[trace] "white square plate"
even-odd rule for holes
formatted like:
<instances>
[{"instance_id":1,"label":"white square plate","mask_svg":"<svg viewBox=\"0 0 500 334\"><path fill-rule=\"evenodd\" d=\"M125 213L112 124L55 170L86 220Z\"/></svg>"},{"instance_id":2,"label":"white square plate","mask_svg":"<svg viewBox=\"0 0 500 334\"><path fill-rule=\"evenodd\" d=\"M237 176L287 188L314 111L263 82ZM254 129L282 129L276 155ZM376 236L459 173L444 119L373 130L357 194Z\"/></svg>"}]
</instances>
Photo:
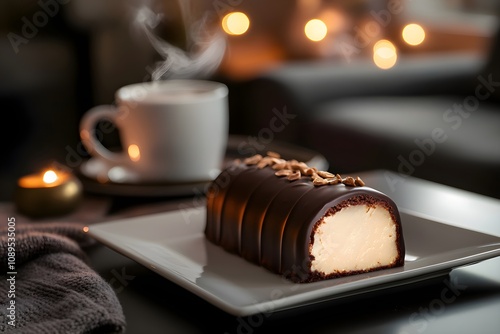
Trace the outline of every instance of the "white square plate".
<instances>
[{"instance_id":1,"label":"white square plate","mask_svg":"<svg viewBox=\"0 0 500 334\"><path fill-rule=\"evenodd\" d=\"M403 231L406 245L405 267L388 269L369 273L312 283L301 284L289 282L281 277L224 250L206 240L204 234L206 209L199 207L177 211L125 219L91 225L88 233L102 243L143 265L202 298L224 311L236 316L241 316L278 311L345 297L405 284L443 275L454 268L474 263L500 255L500 237L476 232L421 218L402 212Z\"/></svg>"}]
</instances>

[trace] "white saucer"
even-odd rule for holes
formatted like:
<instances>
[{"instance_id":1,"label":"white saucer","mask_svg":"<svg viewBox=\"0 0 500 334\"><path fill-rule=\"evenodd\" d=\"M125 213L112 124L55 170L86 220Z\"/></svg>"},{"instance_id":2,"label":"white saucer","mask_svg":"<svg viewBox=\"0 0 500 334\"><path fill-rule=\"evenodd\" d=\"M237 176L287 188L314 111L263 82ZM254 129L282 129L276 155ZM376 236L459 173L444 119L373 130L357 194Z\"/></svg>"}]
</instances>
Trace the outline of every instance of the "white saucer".
<instances>
[{"instance_id":1,"label":"white saucer","mask_svg":"<svg viewBox=\"0 0 500 334\"><path fill-rule=\"evenodd\" d=\"M80 167L80 171L83 175L87 177L95 180L100 183L115 183L124 184L122 183L137 184L144 183L139 174L125 166L118 166L98 158L91 158L83 163Z\"/></svg>"},{"instance_id":2,"label":"white saucer","mask_svg":"<svg viewBox=\"0 0 500 334\"><path fill-rule=\"evenodd\" d=\"M86 191L94 193L122 196L138 196L142 197L159 196L178 196L199 195L203 194L207 185L211 180L192 182L177 183L159 182L154 182L143 179L140 174L126 167L114 165L97 158L91 158L80 165L79 171L82 177L80 178Z\"/></svg>"},{"instance_id":3,"label":"white saucer","mask_svg":"<svg viewBox=\"0 0 500 334\"><path fill-rule=\"evenodd\" d=\"M140 174L124 166L115 165L98 158L90 158L79 166L78 171L85 190L89 192L108 195L125 196L137 196L141 197L156 196L180 196L203 195L206 190L208 184L211 180L192 182L173 183L160 181L156 182L144 179ZM266 146L262 152L255 151L255 153L262 153L266 150L278 152L288 159L292 158L305 162L310 166L323 170L328 170L328 163L322 155L314 151L293 145L274 141ZM232 135L229 138L224 164L234 159L245 157L241 153L241 143L245 143L249 140L245 137Z\"/></svg>"}]
</instances>

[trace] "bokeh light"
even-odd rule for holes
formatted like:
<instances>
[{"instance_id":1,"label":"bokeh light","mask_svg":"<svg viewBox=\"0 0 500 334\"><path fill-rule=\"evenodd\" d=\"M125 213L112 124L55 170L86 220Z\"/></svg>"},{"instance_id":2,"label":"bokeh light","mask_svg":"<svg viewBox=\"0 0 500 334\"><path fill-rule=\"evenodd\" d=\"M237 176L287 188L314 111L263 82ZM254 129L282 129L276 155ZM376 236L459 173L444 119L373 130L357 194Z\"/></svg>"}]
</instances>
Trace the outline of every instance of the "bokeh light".
<instances>
[{"instance_id":1,"label":"bokeh light","mask_svg":"<svg viewBox=\"0 0 500 334\"><path fill-rule=\"evenodd\" d=\"M322 20L318 19L312 19L306 23L304 30L306 37L312 41L316 41L315 42L323 40L326 36L328 30L326 25Z\"/></svg>"},{"instance_id":2,"label":"bokeh light","mask_svg":"<svg viewBox=\"0 0 500 334\"><path fill-rule=\"evenodd\" d=\"M405 26L402 31L402 36L404 41L408 44L414 46L419 45L424 41L426 36L425 33L424 29L420 25L413 23Z\"/></svg>"},{"instance_id":3,"label":"bokeh light","mask_svg":"<svg viewBox=\"0 0 500 334\"><path fill-rule=\"evenodd\" d=\"M382 69L387 69L391 68L396 64L397 60L397 52L396 48L393 43L387 40L380 40L376 42L373 48L373 60L376 66Z\"/></svg>"},{"instance_id":4,"label":"bokeh light","mask_svg":"<svg viewBox=\"0 0 500 334\"><path fill-rule=\"evenodd\" d=\"M128 152L129 156L132 161L139 161L140 159L140 150L138 146L134 144L133 144L128 147Z\"/></svg>"},{"instance_id":5,"label":"bokeh light","mask_svg":"<svg viewBox=\"0 0 500 334\"><path fill-rule=\"evenodd\" d=\"M247 15L241 12L231 12L224 16L222 20L222 27L225 32L230 35L241 35L248 31L250 25L250 21Z\"/></svg>"}]
</instances>

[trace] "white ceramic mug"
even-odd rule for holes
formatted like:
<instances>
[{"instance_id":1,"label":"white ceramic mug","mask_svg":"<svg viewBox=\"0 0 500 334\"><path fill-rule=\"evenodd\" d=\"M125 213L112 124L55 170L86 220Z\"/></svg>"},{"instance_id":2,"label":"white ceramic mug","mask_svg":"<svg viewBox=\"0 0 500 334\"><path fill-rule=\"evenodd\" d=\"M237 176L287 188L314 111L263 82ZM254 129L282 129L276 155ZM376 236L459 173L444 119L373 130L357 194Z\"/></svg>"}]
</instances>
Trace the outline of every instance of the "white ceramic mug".
<instances>
[{"instance_id":1,"label":"white ceramic mug","mask_svg":"<svg viewBox=\"0 0 500 334\"><path fill-rule=\"evenodd\" d=\"M95 158L102 159L107 163L128 168L141 175L142 181L192 182L212 180L220 170L227 146L228 128L228 87L216 81L180 79L182 80L168 80L134 84L122 87L116 93L116 106L110 105L97 106L85 113L80 123L80 137L87 151ZM97 122L105 119L110 120L119 130L123 152L113 152L104 147L96 137L95 129Z\"/></svg>"}]
</instances>

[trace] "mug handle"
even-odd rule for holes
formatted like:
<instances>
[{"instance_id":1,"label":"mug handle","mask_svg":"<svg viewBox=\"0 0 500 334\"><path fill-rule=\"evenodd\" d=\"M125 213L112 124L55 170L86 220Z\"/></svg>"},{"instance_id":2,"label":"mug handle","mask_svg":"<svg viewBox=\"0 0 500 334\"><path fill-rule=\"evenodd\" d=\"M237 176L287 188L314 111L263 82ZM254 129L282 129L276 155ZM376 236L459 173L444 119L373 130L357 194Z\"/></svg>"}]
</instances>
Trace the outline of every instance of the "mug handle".
<instances>
[{"instance_id":1,"label":"mug handle","mask_svg":"<svg viewBox=\"0 0 500 334\"><path fill-rule=\"evenodd\" d=\"M113 152L109 150L97 139L96 135L95 126L100 120L107 119L117 126L116 120L119 114L116 107L111 105L101 105L88 110L83 116L80 122L80 137L84 146L91 155L98 157L113 164L124 164L129 162L128 156L126 154Z\"/></svg>"}]
</instances>

